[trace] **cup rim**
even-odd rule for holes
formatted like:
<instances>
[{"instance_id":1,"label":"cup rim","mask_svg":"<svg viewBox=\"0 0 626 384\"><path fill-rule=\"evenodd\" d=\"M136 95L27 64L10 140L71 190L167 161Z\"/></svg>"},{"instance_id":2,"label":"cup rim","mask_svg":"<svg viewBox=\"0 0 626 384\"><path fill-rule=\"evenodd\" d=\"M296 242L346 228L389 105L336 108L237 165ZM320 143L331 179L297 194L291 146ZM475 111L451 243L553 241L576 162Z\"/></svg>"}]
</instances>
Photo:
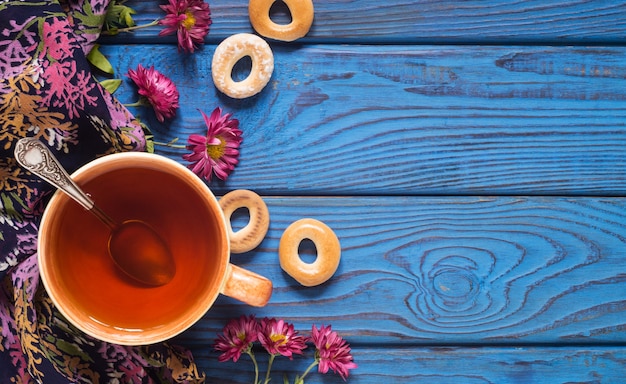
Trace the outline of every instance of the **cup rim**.
<instances>
[{"instance_id":1,"label":"cup rim","mask_svg":"<svg viewBox=\"0 0 626 384\"><path fill-rule=\"evenodd\" d=\"M180 317L179 321L169 323L161 327L145 330L140 330L111 327L106 328L95 319L91 319L93 323L84 323L84 316L79 318L75 310L70 309L69 300L64 300L62 295L51 281L55 278L51 276L46 253L47 236L41 236L52 224L55 215L61 201L69 199L62 191L56 191L45 208L40 222L37 242L38 256L38 263L42 282L52 302L59 311L70 323L83 332L99 340L121 345L143 345L152 344L170 339L188 329L206 314L220 294L227 279L227 269L230 262L230 244L227 232L226 220L216 197L207 185L201 179L185 166L167 157L158 154L142 152L122 152L107 155L88 162L71 174L71 178L80 182L82 177L94 169L114 163L113 167L118 168L133 161L140 161L151 166L158 164L172 169L172 174L181 174L185 181L203 190L205 199L216 213L216 217L219 221L218 226L219 234L225 255L220 263L221 280L218 281L217 288L204 298L200 304L193 310Z\"/></svg>"}]
</instances>

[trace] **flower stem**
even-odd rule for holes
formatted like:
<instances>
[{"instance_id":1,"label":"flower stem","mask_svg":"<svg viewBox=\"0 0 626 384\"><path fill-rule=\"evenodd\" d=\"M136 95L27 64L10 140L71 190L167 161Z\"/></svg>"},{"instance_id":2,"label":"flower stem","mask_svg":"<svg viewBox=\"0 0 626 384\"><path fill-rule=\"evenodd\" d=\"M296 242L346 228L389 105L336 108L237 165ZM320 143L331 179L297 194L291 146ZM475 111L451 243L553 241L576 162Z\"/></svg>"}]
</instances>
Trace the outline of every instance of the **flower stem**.
<instances>
[{"instance_id":1,"label":"flower stem","mask_svg":"<svg viewBox=\"0 0 626 384\"><path fill-rule=\"evenodd\" d=\"M300 377L300 381L304 383L304 379L308 374L311 370L319 364L319 359L315 359L304 372Z\"/></svg>"},{"instance_id":2,"label":"flower stem","mask_svg":"<svg viewBox=\"0 0 626 384\"><path fill-rule=\"evenodd\" d=\"M178 138L175 138L168 142L160 142L154 141L154 145L164 146L167 147L181 149L185 149L186 147L185 145L181 144L175 144L178 140Z\"/></svg>"},{"instance_id":3,"label":"flower stem","mask_svg":"<svg viewBox=\"0 0 626 384\"><path fill-rule=\"evenodd\" d=\"M250 357L254 365L255 373L255 377L254 384L259 384L259 379L258 381L259 373L258 364L254 355L253 351L250 348L247 353Z\"/></svg>"},{"instance_id":4,"label":"flower stem","mask_svg":"<svg viewBox=\"0 0 626 384\"><path fill-rule=\"evenodd\" d=\"M137 107L144 106L148 105L144 97L141 97L140 99L133 103L127 103L123 104L124 106L129 107Z\"/></svg>"},{"instance_id":5,"label":"flower stem","mask_svg":"<svg viewBox=\"0 0 626 384\"><path fill-rule=\"evenodd\" d=\"M103 36L104 35L115 35L122 32L130 32L139 29L146 28L158 25L158 23L160 19L157 19L147 24L137 25L130 27L102 31Z\"/></svg>"},{"instance_id":6,"label":"flower stem","mask_svg":"<svg viewBox=\"0 0 626 384\"><path fill-rule=\"evenodd\" d=\"M268 366L267 370L264 384L268 384L270 381L270 373L272 365L276 355L272 354L271 354L269 359Z\"/></svg>"}]
</instances>

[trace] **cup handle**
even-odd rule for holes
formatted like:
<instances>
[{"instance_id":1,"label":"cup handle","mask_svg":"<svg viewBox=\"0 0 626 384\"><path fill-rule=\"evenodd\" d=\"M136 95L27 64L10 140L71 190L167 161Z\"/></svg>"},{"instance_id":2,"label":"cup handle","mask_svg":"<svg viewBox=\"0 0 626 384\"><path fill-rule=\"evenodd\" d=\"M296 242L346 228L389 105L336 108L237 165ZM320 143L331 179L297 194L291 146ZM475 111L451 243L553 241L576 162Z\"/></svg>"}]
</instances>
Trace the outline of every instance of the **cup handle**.
<instances>
[{"instance_id":1,"label":"cup handle","mask_svg":"<svg viewBox=\"0 0 626 384\"><path fill-rule=\"evenodd\" d=\"M269 212L265 203L259 195L251 191L242 189L232 191L223 196L219 201L221 207L225 217L228 234L230 242L230 248L232 253L245 253L257 247L266 236L269 226ZM240 208L247 208L250 215L250 219L247 225L235 233L232 228L231 219L232 212Z\"/></svg>"},{"instance_id":2,"label":"cup handle","mask_svg":"<svg viewBox=\"0 0 626 384\"><path fill-rule=\"evenodd\" d=\"M272 282L268 279L255 273L229 263L227 267L227 274L223 288L221 293L225 295L243 302L249 305L257 307L262 307L266 305L271 297L273 286Z\"/></svg>"}]
</instances>

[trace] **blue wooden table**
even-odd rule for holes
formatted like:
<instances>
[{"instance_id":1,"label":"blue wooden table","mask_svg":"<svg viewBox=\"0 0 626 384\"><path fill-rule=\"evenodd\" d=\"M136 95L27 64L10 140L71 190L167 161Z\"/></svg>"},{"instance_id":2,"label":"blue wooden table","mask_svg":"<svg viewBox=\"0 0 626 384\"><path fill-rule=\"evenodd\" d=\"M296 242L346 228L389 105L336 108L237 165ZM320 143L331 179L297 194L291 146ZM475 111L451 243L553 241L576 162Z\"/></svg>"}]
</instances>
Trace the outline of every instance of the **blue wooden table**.
<instances>
[{"instance_id":1,"label":"blue wooden table","mask_svg":"<svg viewBox=\"0 0 626 384\"><path fill-rule=\"evenodd\" d=\"M213 24L204 47L193 55L178 54L175 40L157 37L158 27L101 39L102 49L120 76L140 64L154 67L173 79L181 92L181 107L173 121L160 125L148 109L133 109L151 128L160 142L204 131L198 108L208 113L218 105L239 119L244 138L239 165L226 182L209 184L218 196L238 188L254 190L266 199L272 219L267 237L256 250L233 257L233 262L273 279L275 290L267 308L251 308L223 296L199 323L174 341L191 348L209 383L251 383L253 368L244 356L239 363L219 363L211 344L227 321L242 314L283 318L305 332L313 325L331 324L351 345L358 368L351 372L350 383L626 383L626 1L493 1L315 0L315 21L308 36L291 44L269 41L275 56L275 70L269 85L256 97L234 101L215 90L211 76L211 59L217 43L234 33L251 32L245 0L212 1ZM280 269L277 252L279 240L287 225L304 216L322 220L336 231L342 246L342 262L335 276L326 285L304 288ZM139 24L163 16L156 2L131 1ZM299 374L310 361L296 358L293 362L277 360L273 382L282 382L282 373ZM136 90L127 78L115 95L123 102L134 102ZM306 383L340 383L339 376L313 374ZM185 150L158 146L156 152L181 161ZM279 7L273 15L277 20L288 17Z\"/></svg>"}]
</instances>

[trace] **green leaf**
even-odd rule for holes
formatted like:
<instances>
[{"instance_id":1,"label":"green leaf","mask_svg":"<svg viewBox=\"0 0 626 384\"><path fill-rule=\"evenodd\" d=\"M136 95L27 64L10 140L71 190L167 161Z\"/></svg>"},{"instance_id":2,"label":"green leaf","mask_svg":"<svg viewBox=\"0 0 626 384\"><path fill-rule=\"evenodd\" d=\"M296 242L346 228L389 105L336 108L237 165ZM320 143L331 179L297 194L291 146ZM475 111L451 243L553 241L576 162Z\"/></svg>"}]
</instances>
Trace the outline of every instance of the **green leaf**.
<instances>
[{"instance_id":1,"label":"green leaf","mask_svg":"<svg viewBox=\"0 0 626 384\"><path fill-rule=\"evenodd\" d=\"M119 34L119 28L115 27L108 27L108 28L105 33L104 31L103 33L104 35L104 33L111 36L115 36L115 35Z\"/></svg>"},{"instance_id":2,"label":"green leaf","mask_svg":"<svg viewBox=\"0 0 626 384\"><path fill-rule=\"evenodd\" d=\"M106 79L101 81L100 82L100 83L106 90L112 94L118 89L122 82L122 80L120 79Z\"/></svg>"},{"instance_id":3,"label":"green leaf","mask_svg":"<svg viewBox=\"0 0 626 384\"><path fill-rule=\"evenodd\" d=\"M149 135L147 135L146 138L146 152L151 153L155 153L154 144L153 136Z\"/></svg>"},{"instance_id":4,"label":"green leaf","mask_svg":"<svg viewBox=\"0 0 626 384\"><path fill-rule=\"evenodd\" d=\"M124 7L124 8L120 13L120 18L119 16L120 23L124 23L127 27L131 27L135 26L135 23L132 17L132 15L136 13L132 8L128 7Z\"/></svg>"},{"instance_id":5,"label":"green leaf","mask_svg":"<svg viewBox=\"0 0 626 384\"><path fill-rule=\"evenodd\" d=\"M144 123L137 117L136 117L144 133L144 134L146 141L146 152L150 153L154 153L154 136L149 127Z\"/></svg>"},{"instance_id":6,"label":"green leaf","mask_svg":"<svg viewBox=\"0 0 626 384\"><path fill-rule=\"evenodd\" d=\"M88 61L97 68L103 72L112 75L114 71L112 66L108 60L99 50L99 45L96 43L87 56Z\"/></svg>"},{"instance_id":7,"label":"green leaf","mask_svg":"<svg viewBox=\"0 0 626 384\"><path fill-rule=\"evenodd\" d=\"M117 27L125 28L126 27L131 27L135 26L135 22L131 16L137 13L131 8L122 4L122 1L117 1L108 7L106 16L105 21L105 25L110 28Z\"/></svg>"}]
</instances>

